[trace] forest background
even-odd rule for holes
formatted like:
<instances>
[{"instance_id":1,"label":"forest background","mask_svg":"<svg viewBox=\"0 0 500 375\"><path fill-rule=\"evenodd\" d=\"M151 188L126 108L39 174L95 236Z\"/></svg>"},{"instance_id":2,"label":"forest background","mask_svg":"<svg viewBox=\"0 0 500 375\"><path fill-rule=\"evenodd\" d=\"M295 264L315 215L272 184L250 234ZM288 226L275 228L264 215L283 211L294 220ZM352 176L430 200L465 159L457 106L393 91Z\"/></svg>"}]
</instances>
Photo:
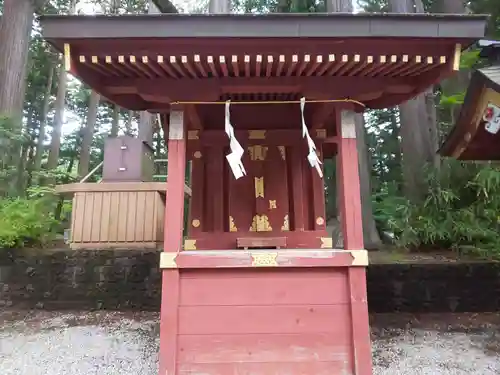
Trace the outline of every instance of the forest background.
<instances>
[{"instance_id":1,"label":"forest background","mask_svg":"<svg viewBox=\"0 0 500 375\"><path fill-rule=\"evenodd\" d=\"M31 246L49 246L68 226L72 202L64 201L54 194L54 185L79 181L102 162L104 142L107 137L124 134L135 135L146 122L155 129L154 146L156 159L166 159L166 150L162 133L155 116L126 110L110 103L65 72L60 55L41 38L37 15L44 14L104 13L109 14L147 13L152 7L152 0L0 0L0 176L0 248ZM500 257L500 169L493 163L466 163L440 158L436 152L457 118L472 70L486 64L478 56L478 49L472 48L463 54L460 73L399 107L368 111L356 119L359 152L364 234L366 248L379 249L395 246L418 251L441 249ZM354 4L349 0L231 0L231 10L236 13L355 11L359 12L454 13L490 14L487 35L489 39L500 39L500 8L496 0L359 0ZM324 162L327 220L332 228L338 228L334 160ZM208 0L192 0L185 2L173 2L179 12L208 12ZM166 164L157 164L159 179L165 178ZM98 169L88 181L98 181L101 175ZM160 1L167 6L163 11L173 11L170 1Z\"/></svg>"}]
</instances>

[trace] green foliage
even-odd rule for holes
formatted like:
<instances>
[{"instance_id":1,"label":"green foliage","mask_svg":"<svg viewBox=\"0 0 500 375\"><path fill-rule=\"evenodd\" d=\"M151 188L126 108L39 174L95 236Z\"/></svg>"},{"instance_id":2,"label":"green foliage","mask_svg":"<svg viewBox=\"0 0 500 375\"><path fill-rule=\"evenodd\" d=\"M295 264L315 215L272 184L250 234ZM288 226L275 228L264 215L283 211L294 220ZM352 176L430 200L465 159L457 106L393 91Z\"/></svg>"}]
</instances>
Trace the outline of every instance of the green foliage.
<instances>
[{"instance_id":1,"label":"green foliage","mask_svg":"<svg viewBox=\"0 0 500 375\"><path fill-rule=\"evenodd\" d=\"M54 208L54 200L45 196L46 197L35 199L13 198L14 199L5 198L0 200L0 248L12 248L33 245L42 245L54 238L54 229L57 223L53 216Z\"/></svg>"},{"instance_id":2,"label":"green foliage","mask_svg":"<svg viewBox=\"0 0 500 375\"><path fill-rule=\"evenodd\" d=\"M413 248L450 248L463 251L474 251L500 258L500 239L498 235L500 228L500 168L494 165L464 164L453 160L446 160L439 171L429 171L427 175L430 189L423 205L413 205L405 198L399 195L391 186L387 186L374 196L374 212L376 221L382 230L390 231L395 235L398 245Z\"/></svg>"},{"instance_id":3,"label":"green foliage","mask_svg":"<svg viewBox=\"0 0 500 375\"><path fill-rule=\"evenodd\" d=\"M16 191L16 184L17 176L19 175L18 166L14 157L19 151L26 138L18 121L8 117L0 115L0 196L11 194Z\"/></svg>"},{"instance_id":4,"label":"green foliage","mask_svg":"<svg viewBox=\"0 0 500 375\"><path fill-rule=\"evenodd\" d=\"M456 94L448 96L447 96L443 94L440 99L440 105L446 107L452 106L459 105L463 104L465 96L465 92L463 92Z\"/></svg>"},{"instance_id":5,"label":"green foliage","mask_svg":"<svg viewBox=\"0 0 500 375\"><path fill-rule=\"evenodd\" d=\"M500 38L500 8L498 0L475 0L467 2L470 9L473 13L480 14L486 14L490 15L488 20L487 35L490 38Z\"/></svg>"},{"instance_id":6,"label":"green foliage","mask_svg":"<svg viewBox=\"0 0 500 375\"><path fill-rule=\"evenodd\" d=\"M234 12L255 13L271 13L275 12L286 13L304 13L325 12L325 1L309 0L288 0L284 1L280 0L272 0L268 1L258 0L234 0L232 3L232 8Z\"/></svg>"},{"instance_id":7,"label":"green foliage","mask_svg":"<svg viewBox=\"0 0 500 375\"><path fill-rule=\"evenodd\" d=\"M475 48L475 49L464 51L461 56L460 65L460 69L470 69L472 68L478 63L480 50Z\"/></svg>"},{"instance_id":8,"label":"green foliage","mask_svg":"<svg viewBox=\"0 0 500 375\"><path fill-rule=\"evenodd\" d=\"M45 243L53 237L56 222L53 217L55 197L53 187L32 185L21 194L18 190L16 182L20 175L17 166L17 161L12 156L26 140L26 136L21 132L19 124L10 118L6 117L0 117L0 140L9 140L9 142L0 142L0 248L9 248L30 245L40 245ZM48 176L52 173L44 173Z\"/></svg>"}]
</instances>

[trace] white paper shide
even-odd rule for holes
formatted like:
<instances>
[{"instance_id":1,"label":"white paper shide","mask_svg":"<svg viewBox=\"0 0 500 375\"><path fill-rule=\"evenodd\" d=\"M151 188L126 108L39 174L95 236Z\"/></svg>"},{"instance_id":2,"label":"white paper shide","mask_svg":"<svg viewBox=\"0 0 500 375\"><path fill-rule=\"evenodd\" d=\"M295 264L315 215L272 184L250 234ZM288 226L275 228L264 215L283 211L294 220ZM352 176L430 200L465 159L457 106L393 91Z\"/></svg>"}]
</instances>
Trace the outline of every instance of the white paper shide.
<instances>
[{"instance_id":1,"label":"white paper shide","mask_svg":"<svg viewBox=\"0 0 500 375\"><path fill-rule=\"evenodd\" d=\"M315 144L311 138L308 131L305 121L304 117L305 99L303 96L300 100L301 117L302 125L302 133L307 142L309 151L307 157L307 159L311 167L315 168L321 179L323 177L323 173L321 167L321 162L316 152L316 148Z\"/></svg>"},{"instance_id":2,"label":"white paper shide","mask_svg":"<svg viewBox=\"0 0 500 375\"><path fill-rule=\"evenodd\" d=\"M234 129L230 121L230 101L226 101L225 106L225 131L229 138L229 146L231 151L226 157L227 160L235 178L238 179L247 174L242 162L242 158L245 151L237 140L234 133Z\"/></svg>"}]
</instances>

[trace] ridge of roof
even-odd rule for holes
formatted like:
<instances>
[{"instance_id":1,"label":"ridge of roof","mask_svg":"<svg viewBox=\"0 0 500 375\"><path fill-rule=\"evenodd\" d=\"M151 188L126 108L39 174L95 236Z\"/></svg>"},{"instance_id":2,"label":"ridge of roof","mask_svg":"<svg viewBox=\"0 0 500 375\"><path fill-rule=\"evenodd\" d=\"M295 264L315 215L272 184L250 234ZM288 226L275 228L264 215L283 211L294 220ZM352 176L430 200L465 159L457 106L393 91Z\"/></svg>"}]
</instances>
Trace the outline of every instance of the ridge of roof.
<instances>
[{"instance_id":1,"label":"ridge of roof","mask_svg":"<svg viewBox=\"0 0 500 375\"><path fill-rule=\"evenodd\" d=\"M151 17L160 18L255 18L267 19L280 18L352 18L401 19L433 19L456 20L486 20L490 16L486 14L445 14L441 13L437 14L431 13L336 13L277 13L255 14L248 13L238 14L234 14L220 13L216 14L198 13L178 13L177 9L168 0L154 0L159 3L167 1L176 12L168 12L153 14L127 14L118 16L114 15L99 14L93 15L41 15L40 19L62 19L70 17L74 19L80 18L85 19L97 18L99 19L114 18L118 17L136 19Z\"/></svg>"}]
</instances>

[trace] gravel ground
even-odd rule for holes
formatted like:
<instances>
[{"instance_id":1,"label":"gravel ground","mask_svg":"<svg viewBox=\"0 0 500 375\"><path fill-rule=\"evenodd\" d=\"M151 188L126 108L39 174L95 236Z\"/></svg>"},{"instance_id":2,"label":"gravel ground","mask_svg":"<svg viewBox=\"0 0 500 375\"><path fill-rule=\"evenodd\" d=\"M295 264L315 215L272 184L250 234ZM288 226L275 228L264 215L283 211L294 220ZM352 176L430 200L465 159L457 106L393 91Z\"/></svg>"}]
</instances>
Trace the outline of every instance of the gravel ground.
<instances>
[{"instance_id":1,"label":"gravel ground","mask_svg":"<svg viewBox=\"0 0 500 375\"><path fill-rule=\"evenodd\" d=\"M24 312L2 311L0 315L0 374L5 375L98 375L157 375L158 315L150 313L122 313L104 312L90 313ZM500 315L427 315L418 317L400 314L396 315L379 315L372 317L374 365L374 375L459 375L466 374L491 375L500 373Z\"/></svg>"}]
</instances>

